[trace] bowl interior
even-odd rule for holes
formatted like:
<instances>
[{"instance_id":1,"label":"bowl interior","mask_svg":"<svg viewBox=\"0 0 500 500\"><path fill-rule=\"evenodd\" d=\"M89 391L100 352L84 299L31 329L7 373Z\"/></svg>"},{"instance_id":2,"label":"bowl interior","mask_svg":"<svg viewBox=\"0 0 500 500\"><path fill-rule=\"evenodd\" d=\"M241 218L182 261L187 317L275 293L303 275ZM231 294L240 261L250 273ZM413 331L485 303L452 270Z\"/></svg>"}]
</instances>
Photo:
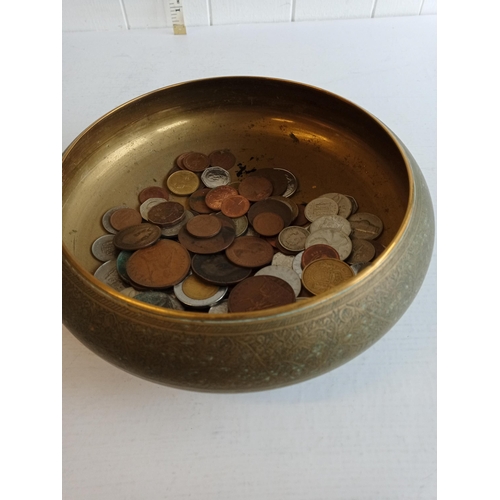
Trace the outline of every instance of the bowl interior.
<instances>
[{"instance_id":1,"label":"bowl interior","mask_svg":"<svg viewBox=\"0 0 500 500\"><path fill-rule=\"evenodd\" d=\"M158 90L129 102L107 114L82 133L67 150L63 158L63 241L68 251L87 272L92 273L102 264L92 256L91 245L95 239L106 233L101 224L102 215L111 207L123 204L135 208L139 208L138 193L149 185L164 186L167 175L178 155L191 150L207 154L214 150L229 148L241 166L247 169L271 167L281 167L292 171L299 180L299 188L292 198L296 202L305 203L328 191L351 195L358 201L360 211L377 214L384 222L384 230L378 241L385 247L393 240L404 219L409 203L409 174L403 155L391 136L379 122L355 105L330 93L296 83L264 78L242 77L228 77L190 82ZM172 196L173 200L181 202L187 207L187 198ZM236 165L231 173L234 180L238 180Z\"/></svg>"}]
</instances>

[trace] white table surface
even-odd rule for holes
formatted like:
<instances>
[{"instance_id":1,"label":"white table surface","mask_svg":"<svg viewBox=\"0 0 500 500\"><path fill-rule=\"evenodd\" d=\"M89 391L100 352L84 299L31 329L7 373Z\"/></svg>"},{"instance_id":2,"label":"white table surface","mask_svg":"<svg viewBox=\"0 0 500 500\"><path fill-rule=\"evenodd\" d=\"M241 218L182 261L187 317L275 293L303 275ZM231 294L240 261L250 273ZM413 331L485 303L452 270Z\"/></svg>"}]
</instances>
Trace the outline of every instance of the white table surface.
<instances>
[{"instance_id":1,"label":"white table surface","mask_svg":"<svg viewBox=\"0 0 500 500\"><path fill-rule=\"evenodd\" d=\"M436 254L417 298L397 324L375 346L342 367L316 379L283 389L249 394L226 395L189 392L153 384L118 370L88 350L63 326L63 495L67 500L188 499L294 499L298 500L337 499L431 499L436 497ZM385 122L410 149L424 173L436 208L436 16L189 28L187 36L175 36L168 30L72 33L63 34L63 150L84 129L103 114L127 100L163 86L192 79L226 75L262 75L293 80L321 87L350 99Z\"/></svg>"}]
</instances>

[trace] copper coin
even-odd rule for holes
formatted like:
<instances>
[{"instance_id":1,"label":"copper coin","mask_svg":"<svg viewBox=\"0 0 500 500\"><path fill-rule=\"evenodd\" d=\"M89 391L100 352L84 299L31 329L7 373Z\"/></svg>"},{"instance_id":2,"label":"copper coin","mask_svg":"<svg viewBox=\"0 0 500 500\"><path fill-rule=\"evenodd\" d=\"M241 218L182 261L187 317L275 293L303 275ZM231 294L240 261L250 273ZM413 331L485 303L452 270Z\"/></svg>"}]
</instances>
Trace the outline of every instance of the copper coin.
<instances>
[{"instance_id":1,"label":"copper coin","mask_svg":"<svg viewBox=\"0 0 500 500\"><path fill-rule=\"evenodd\" d=\"M261 238L250 236L243 236L234 240L234 241L226 250L226 255L231 262L237 265L248 268L254 268L263 266L270 263L272 260L274 253L273 247L268 242Z\"/></svg>"},{"instance_id":2,"label":"copper coin","mask_svg":"<svg viewBox=\"0 0 500 500\"><path fill-rule=\"evenodd\" d=\"M249 210L248 215L249 222L253 225L254 218L260 213L265 212L272 212L278 214L283 219L285 228L289 225L292 219L292 214L288 206L280 201L272 199L267 199L255 203L251 206Z\"/></svg>"},{"instance_id":3,"label":"copper coin","mask_svg":"<svg viewBox=\"0 0 500 500\"><path fill-rule=\"evenodd\" d=\"M222 225L221 219L210 215L198 215L193 218L187 222L186 227L187 231L193 236L200 238L210 238L217 235L221 231Z\"/></svg>"},{"instance_id":4,"label":"copper coin","mask_svg":"<svg viewBox=\"0 0 500 500\"><path fill-rule=\"evenodd\" d=\"M286 175L284 171L272 168L263 168L249 175L249 177L259 176L261 177L265 177L270 180L273 186L273 190L271 194L275 196L284 194L288 187L288 180Z\"/></svg>"},{"instance_id":5,"label":"copper coin","mask_svg":"<svg viewBox=\"0 0 500 500\"><path fill-rule=\"evenodd\" d=\"M217 211L221 210L221 206L224 199L229 197L238 195L238 192L233 188L229 186L220 186L210 190L206 195L205 200L206 205L213 210Z\"/></svg>"},{"instance_id":6,"label":"copper coin","mask_svg":"<svg viewBox=\"0 0 500 500\"><path fill-rule=\"evenodd\" d=\"M191 152L185 156L182 161L184 167L189 170L193 172L203 172L210 164L210 160L205 154L197 152Z\"/></svg>"},{"instance_id":7,"label":"copper coin","mask_svg":"<svg viewBox=\"0 0 500 500\"><path fill-rule=\"evenodd\" d=\"M189 204L191 209L201 214L213 213L213 211L206 205L205 200L206 194L212 190L209 188L203 188L196 191L190 195L189 200Z\"/></svg>"},{"instance_id":8,"label":"copper coin","mask_svg":"<svg viewBox=\"0 0 500 500\"><path fill-rule=\"evenodd\" d=\"M144 249L136 250L128 260L126 266L126 270L128 275L133 282L149 288L165 288L170 287L182 281L187 275L190 269L190 258L189 254L185 248L175 241L162 239L152 246Z\"/></svg>"},{"instance_id":9,"label":"copper coin","mask_svg":"<svg viewBox=\"0 0 500 500\"><path fill-rule=\"evenodd\" d=\"M147 223L143 223L138 225L127 228L117 233L114 237L113 243L118 248L122 250L136 250L145 248L154 244L161 236L161 229L155 225Z\"/></svg>"},{"instance_id":10,"label":"copper coin","mask_svg":"<svg viewBox=\"0 0 500 500\"><path fill-rule=\"evenodd\" d=\"M340 259L339 253L332 247L328 245L322 244L317 244L311 246L304 251L301 262L302 268L304 268L313 261L323 259Z\"/></svg>"},{"instance_id":11,"label":"copper coin","mask_svg":"<svg viewBox=\"0 0 500 500\"><path fill-rule=\"evenodd\" d=\"M273 192L273 186L270 180L265 177L255 176L250 176L240 182L239 189L239 193L250 201L254 202L263 200L269 197Z\"/></svg>"},{"instance_id":12,"label":"copper coin","mask_svg":"<svg viewBox=\"0 0 500 500\"><path fill-rule=\"evenodd\" d=\"M193 256L191 264L194 273L209 282L219 285L228 285L237 283L249 277L252 272L252 268L246 268L233 264L224 253L220 253L205 255L197 254Z\"/></svg>"},{"instance_id":13,"label":"copper coin","mask_svg":"<svg viewBox=\"0 0 500 500\"><path fill-rule=\"evenodd\" d=\"M149 186L141 191L138 196L140 204L144 203L147 200L151 198L163 198L168 201L169 197L169 193L164 188L157 186Z\"/></svg>"},{"instance_id":14,"label":"copper coin","mask_svg":"<svg viewBox=\"0 0 500 500\"><path fill-rule=\"evenodd\" d=\"M244 197L240 195L232 196L226 198L222 201L221 208L222 213L227 216L233 218L237 218L242 216L246 214L250 208L250 204L249 200Z\"/></svg>"},{"instance_id":15,"label":"copper coin","mask_svg":"<svg viewBox=\"0 0 500 500\"><path fill-rule=\"evenodd\" d=\"M184 153L183 153L176 158L175 165L176 166L180 169L185 170L186 168L184 165L184 158L192 152L186 152Z\"/></svg>"},{"instance_id":16,"label":"copper coin","mask_svg":"<svg viewBox=\"0 0 500 500\"><path fill-rule=\"evenodd\" d=\"M304 213L306 204L298 204L297 206L299 210L299 212L296 218L292 221L293 225L300 226L304 226L308 224L309 224L309 222Z\"/></svg>"},{"instance_id":17,"label":"copper coin","mask_svg":"<svg viewBox=\"0 0 500 500\"><path fill-rule=\"evenodd\" d=\"M284 222L281 216L275 213L271 212L262 212L255 217L252 224L254 229L260 234L267 237L274 236L280 233L284 228Z\"/></svg>"},{"instance_id":18,"label":"copper coin","mask_svg":"<svg viewBox=\"0 0 500 500\"><path fill-rule=\"evenodd\" d=\"M153 224L155 224L161 227L167 227L175 225L182 220L185 210L183 206L179 202L165 201L167 202L160 203L152 207L148 212L148 220Z\"/></svg>"},{"instance_id":19,"label":"copper coin","mask_svg":"<svg viewBox=\"0 0 500 500\"><path fill-rule=\"evenodd\" d=\"M228 218L222 215L212 215L211 217L219 218L222 224L222 229L216 236L209 238L199 238L192 236L187 230L185 225L179 230L178 239L181 245L191 252L197 254L210 254L219 252L229 247L235 238L235 232L236 234L234 223Z\"/></svg>"},{"instance_id":20,"label":"copper coin","mask_svg":"<svg viewBox=\"0 0 500 500\"><path fill-rule=\"evenodd\" d=\"M121 208L112 213L110 217L110 224L116 231L120 231L128 227L134 226L142 223L142 216L137 210L130 208Z\"/></svg>"},{"instance_id":21,"label":"copper coin","mask_svg":"<svg viewBox=\"0 0 500 500\"><path fill-rule=\"evenodd\" d=\"M234 287L228 298L228 306L229 312L248 312L261 310L293 303L296 301L295 294L292 288L287 282L280 278L273 276L266 275L262 276L254 276L246 279Z\"/></svg>"},{"instance_id":22,"label":"copper coin","mask_svg":"<svg viewBox=\"0 0 500 500\"><path fill-rule=\"evenodd\" d=\"M223 168L227 170L231 169L236 163L236 159L234 155L228 150L218 150L212 152L208 155L211 166L218 166Z\"/></svg>"}]
</instances>

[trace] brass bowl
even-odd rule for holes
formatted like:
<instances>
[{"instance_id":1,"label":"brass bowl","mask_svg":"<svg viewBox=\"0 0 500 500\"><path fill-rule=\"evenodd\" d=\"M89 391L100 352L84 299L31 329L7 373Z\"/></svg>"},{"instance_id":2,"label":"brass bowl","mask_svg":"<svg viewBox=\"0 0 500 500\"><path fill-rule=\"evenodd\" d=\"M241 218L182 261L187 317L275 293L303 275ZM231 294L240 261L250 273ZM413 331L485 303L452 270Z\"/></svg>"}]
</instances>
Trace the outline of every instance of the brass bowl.
<instances>
[{"instance_id":1,"label":"brass bowl","mask_svg":"<svg viewBox=\"0 0 500 500\"><path fill-rule=\"evenodd\" d=\"M188 82L163 88L139 97L104 115L76 138L63 154L63 322L82 343L103 358L126 371L149 380L181 388L204 391L237 392L270 389L303 381L334 369L367 349L391 328L410 305L422 283L430 261L434 240L434 215L427 185L413 157L397 137L379 120L347 100L320 89L288 81L254 77L223 77ZM138 191L151 184L162 185L178 154L191 150L205 152L228 147L246 167L282 166L297 175L301 187L292 199L304 203L327 191L354 195L362 210L380 215L385 227L379 240L386 248L371 265L337 291L286 306L250 313L209 315L205 313L167 310L130 299L95 279L93 273L100 264L89 251L93 240L105 233L99 220L108 208L124 203L138 208Z\"/></svg>"}]
</instances>

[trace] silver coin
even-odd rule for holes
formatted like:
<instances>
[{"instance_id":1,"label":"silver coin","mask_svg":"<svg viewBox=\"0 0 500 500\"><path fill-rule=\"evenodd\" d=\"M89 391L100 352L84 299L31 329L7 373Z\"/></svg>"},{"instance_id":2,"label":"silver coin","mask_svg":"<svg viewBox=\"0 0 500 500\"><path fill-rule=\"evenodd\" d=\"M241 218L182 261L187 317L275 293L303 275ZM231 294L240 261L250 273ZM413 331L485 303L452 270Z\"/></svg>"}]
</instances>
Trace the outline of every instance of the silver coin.
<instances>
[{"instance_id":1,"label":"silver coin","mask_svg":"<svg viewBox=\"0 0 500 500\"><path fill-rule=\"evenodd\" d=\"M292 268L292 263L294 259L294 256L292 256L286 255L280 252L276 252L273 257L271 265L287 267Z\"/></svg>"},{"instance_id":2,"label":"silver coin","mask_svg":"<svg viewBox=\"0 0 500 500\"><path fill-rule=\"evenodd\" d=\"M111 226L110 219L111 215L116 211L118 210L127 207L124 205L120 205L122 206L116 206L110 209L103 215L102 220L102 225L105 230L109 233L113 234L117 234L119 232Z\"/></svg>"},{"instance_id":3,"label":"silver coin","mask_svg":"<svg viewBox=\"0 0 500 500\"><path fill-rule=\"evenodd\" d=\"M210 314L221 314L228 313L228 300L222 300L221 302L213 306L211 306L208 312Z\"/></svg>"},{"instance_id":4,"label":"silver coin","mask_svg":"<svg viewBox=\"0 0 500 500\"><path fill-rule=\"evenodd\" d=\"M128 297L133 298L139 293L140 293L139 291L132 287L128 287L120 291L120 293Z\"/></svg>"},{"instance_id":5,"label":"silver coin","mask_svg":"<svg viewBox=\"0 0 500 500\"><path fill-rule=\"evenodd\" d=\"M92 245L91 250L94 257L102 262L106 262L110 260L116 259L118 254L118 250L113 243L114 235L110 234L99 237L96 239Z\"/></svg>"},{"instance_id":6,"label":"silver coin","mask_svg":"<svg viewBox=\"0 0 500 500\"><path fill-rule=\"evenodd\" d=\"M260 234L255 231L251 226L249 226L245 233L245 236L253 236L260 237Z\"/></svg>"},{"instance_id":7,"label":"silver coin","mask_svg":"<svg viewBox=\"0 0 500 500\"><path fill-rule=\"evenodd\" d=\"M349 237L342 232L331 229L323 229L310 234L306 241L305 247L306 249L315 244L325 244L334 248L339 254L341 260L345 260L351 252L352 248L352 243Z\"/></svg>"},{"instance_id":8,"label":"silver coin","mask_svg":"<svg viewBox=\"0 0 500 500\"><path fill-rule=\"evenodd\" d=\"M333 215L331 216L323 216L311 223L309 230L312 233L322 229L331 229L344 232L348 237L351 232L351 225L347 219L339 215Z\"/></svg>"},{"instance_id":9,"label":"silver coin","mask_svg":"<svg viewBox=\"0 0 500 500\"><path fill-rule=\"evenodd\" d=\"M259 276L266 275L274 276L280 278L285 281L291 286L294 291L296 298L299 294L302 286L301 279L296 272L292 269L288 267L271 265L272 266L267 266L261 269L255 273L255 276Z\"/></svg>"},{"instance_id":10,"label":"silver coin","mask_svg":"<svg viewBox=\"0 0 500 500\"><path fill-rule=\"evenodd\" d=\"M177 298L173 292L168 292L169 297L170 301L170 305L169 308L176 310L185 310L185 309L183 305Z\"/></svg>"},{"instance_id":11,"label":"silver coin","mask_svg":"<svg viewBox=\"0 0 500 500\"><path fill-rule=\"evenodd\" d=\"M167 293L159 291L155 291L149 290L151 291L144 291L139 293L134 297L136 300L160 307L166 307L169 302L169 297Z\"/></svg>"},{"instance_id":12,"label":"silver coin","mask_svg":"<svg viewBox=\"0 0 500 500\"><path fill-rule=\"evenodd\" d=\"M370 261L374 258L376 251L375 247L368 240L358 239L352 239L352 249L351 253L346 260L347 263L352 264L366 263Z\"/></svg>"},{"instance_id":13,"label":"silver coin","mask_svg":"<svg viewBox=\"0 0 500 500\"><path fill-rule=\"evenodd\" d=\"M118 291L122 291L124 289L128 287L128 285L121 278L118 273L117 269L116 260L109 260L100 266L94 273L94 277L103 283L109 286Z\"/></svg>"},{"instance_id":14,"label":"silver coin","mask_svg":"<svg viewBox=\"0 0 500 500\"><path fill-rule=\"evenodd\" d=\"M359 209L359 206L355 198L349 195L343 195L346 196L351 202L352 206L351 215L355 214Z\"/></svg>"},{"instance_id":15,"label":"silver coin","mask_svg":"<svg viewBox=\"0 0 500 500\"><path fill-rule=\"evenodd\" d=\"M349 198L339 193L327 193L319 197L327 197L334 200L337 204L339 208L338 209L338 214L342 217L346 218L350 216L352 212L352 204Z\"/></svg>"},{"instance_id":16,"label":"silver coin","mask_svg":"<svg viewBox=\"0 0 500 500\"><path fill-rule=\"evenodd\" d=\"M299 252L305 249L305 244L306 240L310 234L308 230L302 227L298 226L290 226L285 228L279 233L278 238L279 243L287 250L294 252Z\"/></svg>"},{"instance_id":17,"label":"silver coin","mask_svg":"<svg viewBox=\"0 0 500 500\"><path fill-rule=\"evenodd\" d=\"M148 213L149 211L152 207L157 205L166 201L164 198L150 198L140 205L139 210L141 215L144 220L149 221L148 217Z\"/></svg>"},{"instance_id":18,"label":"silver coin","mask_svg":"<svg viewBox=\"0 0 500 500\"><path fill-rule=\"evenodd\" d=\"M243 235L248 228L248 219L245 214L243 216L232 219L235 225L236 231L236 237Z\"/></svg>"},{"instance_id":19,"label":"silver coin","mask_svg":"<svg viewBox=\"0 0 500 500\"><path fill-rule=\"evenodd\" d=\"M357 275L359 272L368 267L372 264L370 263L360 263L358 264L354 264L350 265L350 266L354 273L354 275Z\"/></svg>"},{"instance_id":20,"label":"silver coin","mask_svg":"<svg viewBox=\"0 0 500 500\"><path fill-rule=\"evenodd\" d=\"M229 287L225 286L219 287L217 291L210 297L202 300L194 299L186 295L183 291L182 286L185 280L174 286L173 290L176 297L180 302L188 306L198 308L209 307L218 303L225 295Z\"/></svg>"},{"instance_id":21,"label":"silver coin","mask_svg":"<svg viewBox=\"0 0 500 500\"><path fill-rule=\"evenodd\" d=\"M293 195L296 191L298 187L298 183L297 179L293 173L285 169L281 168L274 168L283 172L284 172L288 184L287 188L283 194L282 196L287 198Z\"/></svg>"},{"instance_id":22,"label":"silver coin","mask_svg":"<svg viewBox=\"0 0 500 500\"><path fill-rule=\"evenodd\" d=\"M335 201L330 198L326 197L320 197L313 200L307 204L304 210L304 214L307 219L311 222L323 216L328 215L338 215L338 205Z\"/></svg>"},{"instance_id":23,"label":"silver coin","mask_svg":"<svg viewBox=\"0 0 500 500\"><path fill-rule=\"evenodd\" d=\"M216 166L212 166L214 167L209 167L204 170L201 176L201 180L205 186L209 188L213 188L224 185L228 185L231 181L230 174L228 171L223 168Z\"/></svg>"},{"instance_id":24,"label":"silver coin","mask_svg":"<svg viewBox=\"0 0 500 500\"><path fill-rule=\"evenodd\" d=\"M170 238L174 237L178 235L180 230L190 219L194 217L194 215L190 210L185 210L182 220L174 226L163 228L161 230L161 235L166 238Z\"/></svg>"},{"instance_id":25,"label":"silver coin","mask_svg":"<svg viewBox=\"0 0 500 500\"><path fill-rule=\"evenodd\" d=\"M304 251L303 251L295 255L295 256L292 263L292 269L297 273L300 278L302 278L302 273L303 271L301 262Z\"/></svg>"},{"instance_id":26,"label":"silver coin","mask_svg":"<svg viewBox=\"0 0 500 500\"><path fill-rule=\"evenodd\" d=\"M370 240L377 238L383 232L383 222L379 217L373 214L360 212L348 218L351 225L352 231L351 236L354 238Z\"/></svg>"}]
</instances>

